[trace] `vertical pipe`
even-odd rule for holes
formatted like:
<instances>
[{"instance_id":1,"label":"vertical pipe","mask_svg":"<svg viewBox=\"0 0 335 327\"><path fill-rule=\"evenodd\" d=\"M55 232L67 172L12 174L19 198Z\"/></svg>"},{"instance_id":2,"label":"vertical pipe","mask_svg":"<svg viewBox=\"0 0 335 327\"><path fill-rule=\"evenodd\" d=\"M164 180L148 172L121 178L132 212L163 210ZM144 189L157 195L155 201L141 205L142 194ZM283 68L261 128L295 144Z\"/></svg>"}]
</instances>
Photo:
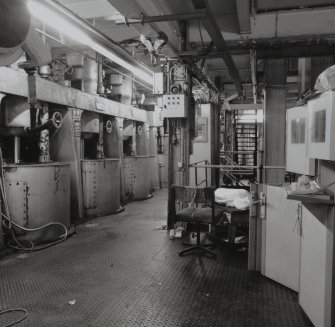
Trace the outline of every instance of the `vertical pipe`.
<instances>
[{"instance_id":1,"label":"vertical pipe","mask_svg":"<svg viewBox=\"0 0 335 327\"><path fill-rule=\"evenodd\" d=\"M197 163L195 166L195 185L198 186L198 179L197 176L198 178L197 171Z\"/></svg>"},{"instance_id":2,"label":"vertical pipe","mask_svg":"<svg viewBox=\"0 0 335 327\"><path fill-rule=\"evenodd\" d=\"M168 229L169 229L173 228L174 224L174 220L175 206L173 192L174 192L172 187L174 179L174 169L173 164L174 160L173 141L172 141L174 129L172 124L171 119L168 119L168 142L169 146L168 165L168 214L167 223Z\"/></svg>"},{"instance_id":3,"label":"vertical pipe","mask_svg":"<svg viewBox=\"0 0 335 327\"><path fill-rule=\"evenodd\" d=\"M20 136L14 136L14 161L15 163L19 163L20 161Z\"/></svg>"}]
</instances>

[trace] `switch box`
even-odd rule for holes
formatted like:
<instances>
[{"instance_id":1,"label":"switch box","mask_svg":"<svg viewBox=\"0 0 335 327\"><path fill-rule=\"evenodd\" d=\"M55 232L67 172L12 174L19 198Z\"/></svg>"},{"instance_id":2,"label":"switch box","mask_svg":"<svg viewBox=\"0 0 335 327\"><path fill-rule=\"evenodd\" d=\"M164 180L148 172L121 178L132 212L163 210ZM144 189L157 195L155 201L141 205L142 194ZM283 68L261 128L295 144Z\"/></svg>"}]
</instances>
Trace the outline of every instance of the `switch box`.
<instances>
[{"instance_id":1,"label":"switch box","mask_svg":"<svg viewBox=\"0 0 335 327\"><path fill-rule=\"evenodd\" d=\"M164 95L163 96L163 108L162 113L164 118L187 118L188 96L184 94L166 94Z\"/></svg>"},{"instance_id":2,"label":"switch box","mask_svg":"<svg viewBox=\"0 0 335 327\"><path fill-rule=\"evenodd\" d=\"M161 95L165 93L166 91L166 77L164 73L162 72L158 72L160 73L154 73L154 77L153 94L156 95Z\"/></svg>"}]
</instances>

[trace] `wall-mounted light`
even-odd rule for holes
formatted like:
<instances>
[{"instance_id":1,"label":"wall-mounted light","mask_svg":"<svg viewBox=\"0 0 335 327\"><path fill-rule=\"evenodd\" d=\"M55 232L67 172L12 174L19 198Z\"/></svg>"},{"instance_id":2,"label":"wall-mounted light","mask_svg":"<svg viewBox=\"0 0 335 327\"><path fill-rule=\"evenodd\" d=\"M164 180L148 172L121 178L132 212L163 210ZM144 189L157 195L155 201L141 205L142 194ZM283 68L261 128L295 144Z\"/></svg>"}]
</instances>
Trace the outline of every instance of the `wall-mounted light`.
<instances>
[{"instance_id":1,"label":"wall-mounted light","mask_svg":"<svg viewBox=\"0 0 335 327\"><path fill-rule=\"evenodd\" d=\"M69 38L90 48L122 67L133 73L136 77L144 81L149 84L153 85L153 73L147 72L149 71L137 67L131 63L125 60L115 53L89 35L79 27L76 26L75 21L71 22L70 15L66 11L67 17L64 17L40 2L36 0L28 0L27 4L30 14L45 24L65 35ZM80 21L81 25L87 28L86 22ZM59 5L51 2L55 9ZM106 38L105 36L99 35L101 39ZM59 7L63 10L65 7ZM92 31L96 34L98 32Z\"/></svg>"}]
</instances>

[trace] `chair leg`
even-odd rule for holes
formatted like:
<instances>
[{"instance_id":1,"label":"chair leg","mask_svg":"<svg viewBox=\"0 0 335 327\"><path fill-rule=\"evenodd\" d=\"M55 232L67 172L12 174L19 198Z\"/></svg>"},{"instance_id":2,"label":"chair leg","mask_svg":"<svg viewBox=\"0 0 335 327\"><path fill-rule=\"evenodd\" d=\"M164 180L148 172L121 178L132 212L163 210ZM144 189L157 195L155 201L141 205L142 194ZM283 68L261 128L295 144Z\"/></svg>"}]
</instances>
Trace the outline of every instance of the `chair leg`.
<instances>
[{"instance_id":1,"label":"chair leg","mask_svg":"<svg viewBox=\"0 0 335 327\"><path fill-rule=\"evenodd\" d=\"M194 246L195 244L194 243L186 242L183 241L182 244L185 246Z\"/></svg>"},{"instance_id":2,"label":"chair leg","mask_svg":"<svg viewBox=\"0 0 335 327\"><path fill-rule=\"evenodd\" d=\"M213 256L216 258L216 253L207 248L210 248L215 247L215 244L201 244L200 235L201 230L200 229L200 225L201 224L197 223L197 227L196 244L187 242L182 242L182 244L189 247L183 250L179 251L179 256L182 256L183 254L191 252L195 250L200 250Z\"/></svg>"},{"instance_id":3,"label":"chair leg","mask_svg":"<svg viewBox=\"0 0 335 327\"><path fill-rule=\"evenodd\" d=\"M190 252L197 249L197 245L192 245L194 246L191 246L183 250L179 251L179 255L181 256L186 253Z\"/></svg>"}]
</instances>

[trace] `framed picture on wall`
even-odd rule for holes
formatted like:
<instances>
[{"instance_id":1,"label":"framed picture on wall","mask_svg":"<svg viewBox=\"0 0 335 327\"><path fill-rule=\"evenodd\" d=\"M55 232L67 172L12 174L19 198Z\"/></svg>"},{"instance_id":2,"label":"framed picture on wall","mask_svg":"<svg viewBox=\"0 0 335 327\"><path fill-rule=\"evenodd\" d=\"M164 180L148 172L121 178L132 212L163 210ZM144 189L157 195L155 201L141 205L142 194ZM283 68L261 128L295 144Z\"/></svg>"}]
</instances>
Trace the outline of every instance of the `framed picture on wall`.
<instances>
[{"instance_id":1,"label":"framed picture on wall","mask_svg":"<svg viewBox=\"0 0 335 327\"><path fill-rule=\"evenodd\" d=\"M208 142L208 118L203 118L199 117L201 118L196 118L195 127L195 135L194 142Z\"/></svg>"}]
</instances>

